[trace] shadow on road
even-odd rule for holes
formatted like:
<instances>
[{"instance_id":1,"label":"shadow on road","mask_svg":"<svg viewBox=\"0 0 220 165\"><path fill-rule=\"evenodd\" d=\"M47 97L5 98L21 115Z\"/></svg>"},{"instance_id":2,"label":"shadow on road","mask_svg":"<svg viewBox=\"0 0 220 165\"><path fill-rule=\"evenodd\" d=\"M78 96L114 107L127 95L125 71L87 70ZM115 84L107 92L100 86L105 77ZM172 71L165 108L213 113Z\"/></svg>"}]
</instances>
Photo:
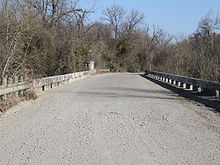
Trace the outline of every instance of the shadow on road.
<instances>
[{"instance_id":1,"label":"shadow on road","mask_svg":"<svg viewBox=\"0 0 220 165\"><path fill-rule=\"evenodd\" d=\"M84 96L82 97L86 96L93 97L110 98L133 98L131 99L137 98L141 98L139 99L144 98L155 99L170 100L179 100L172 97L171 97L163 96L165 97L156 96L140 95L131 94L127 94L123 93L123 94L118 92L112 93L114 92L77 92L77 95L75 96Z\"/></svg>"},{"instance_id":2,"label":"shadow on road","mask_svg":"<svg viewBox=\"0 0 220 165\"><path fill-rule=\"evenodd\" d=\"M119 91L131 92L140 93L152 93L167 94L173 94L173 92L166 90L157 90L153 89L155 90L146 89L134 88L120 87L113 87L111 88L107 88L109 89Z\"/></svg>"},{"instance_id":3,"label":"shadow on road","mask_svg":"<svg viewBox=\"0 0 220 165\"><path fill-rule=\"evenodd\" d=\"M152 78L148 76L142 74L140 76L159 85L164 88L171 90L171 91L176 93L180 96L184 97L190 100L192 100L196 102L201 103L207 107L209 107L213 109L213 112L219 113L220 111L220 100L214 99L214 97L209 93L201 93L199 94L192 91L188 91L178 87L160 81Z\"/></svg>"}]
</instances>

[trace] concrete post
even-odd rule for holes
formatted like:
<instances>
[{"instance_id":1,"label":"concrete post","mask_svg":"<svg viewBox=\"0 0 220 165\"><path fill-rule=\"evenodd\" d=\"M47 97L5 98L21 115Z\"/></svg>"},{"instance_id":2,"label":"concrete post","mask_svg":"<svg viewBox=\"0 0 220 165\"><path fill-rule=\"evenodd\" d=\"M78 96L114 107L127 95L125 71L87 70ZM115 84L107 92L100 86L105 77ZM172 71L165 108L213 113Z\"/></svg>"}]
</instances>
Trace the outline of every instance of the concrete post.
<instances>
[{"instance_id":1,"label":"concrete post","mask_svg":"<svg viewBox=\"0 0 220 165\"><path fill-rule=\"evenodd\" d=\"M216 90L216 98L220 98L220 94L219 90Z\"/></svg>"},{"instance_id":2,"label":"concrete post","mask_svg":"<svg viewBox=\"0 0 220 165\"><path fill-rule=\"evenodd\" d=\"M24 82L24 77L22 76L20 76L20 78L19 82ZM20 95L20 96L24 96L24 91L22 90L23 91L19 91Z\"/></svg>"},{"instance_id":3,"label":"concrete post","mask_svg":"<svg viewBox=\"0 0 220 165\"><path fill-rule=\"evenodd\" d=\"M6 87L7 87L7 82L8 80L6 76L3 80L3 86Z\"/></svg>"},{"instance_id":4,"label":"concrete post","mask_svg":"<svg viewBox=\"0 0 220 165\"><path fill-rule=\"evenodd\" d=\"M185 83L183 83L183 88L186 89L187 88L187 84Z\"/></svg>"},{"instance_id":5,"label":"concrete post","mask_svg":"<svg viewBox=\"0 0 220 165\"><path fill-rule=\"evenodd\" d=\"M8 80L8 83L11 87L13 83L13 78L10 77Z\"/></svg>"},{"instance_id":6,"label":"concrete post","mask_svg":"<svg viewBox=\"0 0 220 165\"><path fill-rule=\"evenodd\" d=\"M90 61L89 64L89 69L90 71L94 70L94 65L95 65L94 61Z\"/></svg>"},{"instance_id":7,"label":"concrete post","mask_svg":"<svg viewBox=\"0 0 220 165\"><path fill-rule=\"evenodd\" d=\"M202 92L202 88L200 87L199 86L197 90L200 94Z\"/></svg>"},{"instance_id":8,"label":"concrete post","mask_svg":"<svg viewBox=\"0 0 220 165\"><path fill-rule=\"evenodd\" d=\"M180 82L178 82L178 87L181 87L182 85L182 83Z\"/></svg>"},{"instance_id":9,"label":"concrete post","mask_svg":"<svg viewBox=\"0 0 220 165\"><path fill-rule=\"evenodd\" d=\"M190 85L190 88L189 88L192 92L193 90L193 85Z\"/></svg>"},{"instance_id":10,"label":"concrete post","mask_svg":"<svg viewBox=\"0 0 220 165\"><path fill-rule=\"evenodd\" d=\"M172 84L172 79L169 79L169 83Z\"/></svg>"},{"instance_id":11,"label":"concrete post","mask_svg":"<svg viewBox=\"0 0 220 165\"><path fill-rule=\"evenodd\" d=\"M13 79L14 78L10 77L8 79L8 85L10 88L13 84ZM7 93L8 97L12 97L13 95L13 93L9 93L8 95Z\"/></svg>"},{"instance_id":12,"label":"concrete post","mask_svg":"<svg viewBox=\"0 0 220 165\"><path fill-rule=\"evenodd\" d=\"M173 85L176 85L176 80L173 80Z\"/></svg>"},{"instance_id":13,"label":"concrete post","mask_svg":"<svg viewBox=\"0 0 220 165\"><path fill-rule=\"evenodd\" d=\"M17 75L14 79L14 82L15 84L18 83L18 79ZM19 95L19 91L16 91L15 94L16 97L20 96Z\"/></svg>"},{"instance_id":14,"label":"concrete post","mask_svg":"<svg viewBox=\"0 0 220 165\"><path fill-rule=\"evenodd\" d=\"M8 81L7 83L8 80L6 76L3 80L3 83L2 83L4 87L7 87ZM2 96L3 100L7 99L7 95L4 95Z\"/></svg>"}]
</instances>

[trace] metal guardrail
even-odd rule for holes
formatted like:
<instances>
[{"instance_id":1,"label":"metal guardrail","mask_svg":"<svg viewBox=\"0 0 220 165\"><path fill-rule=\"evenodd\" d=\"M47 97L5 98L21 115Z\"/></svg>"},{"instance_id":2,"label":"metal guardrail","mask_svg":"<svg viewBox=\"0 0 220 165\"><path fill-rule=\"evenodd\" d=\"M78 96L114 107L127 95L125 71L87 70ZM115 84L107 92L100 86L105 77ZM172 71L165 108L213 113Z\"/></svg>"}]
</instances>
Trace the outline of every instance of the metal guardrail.
<instances>
[{"instance_id":1,"label":"metal guardrail","mask_svg":"<svg viewBox=\"0 0 220 165\"><path fill-rule=\"evenodd\" d=\"M170 74L165 73L161 72L152 71L146 70L145 73L147 75L151 75L156 79L169 83L175 85L179 85L177 86L182 87L186 89L193 90L198 90L198 92L200 92L204 89L212 90L212 91L216 92L216 97L220 98L219 97L220 86L220 82L211 81L194 78L193 78L182 76Z\"/></svg>"},{"instance_id":2,"label":"metal guardrail","mask_svg":"<svg viewBox=\"0 0 220 165\"><path fill-rule=\"evenodd\" d=\"M47 88L53 88L54 86L58 86L69 82L72 80L84 77L85 76L91 75L96 73L96 70L92 70L94 71L87 71L79 72L68 74L55 76L40 78L41 79L36 79L32 81L18 82L10 84L7 84L0 86L0 96L4 98L2 99L6 99L7 97L7 95L15 93L17 95L19 95L19 92L22 92L28 89L40 88L40 89L44 91Z\"/></svg>"}]
</instances>

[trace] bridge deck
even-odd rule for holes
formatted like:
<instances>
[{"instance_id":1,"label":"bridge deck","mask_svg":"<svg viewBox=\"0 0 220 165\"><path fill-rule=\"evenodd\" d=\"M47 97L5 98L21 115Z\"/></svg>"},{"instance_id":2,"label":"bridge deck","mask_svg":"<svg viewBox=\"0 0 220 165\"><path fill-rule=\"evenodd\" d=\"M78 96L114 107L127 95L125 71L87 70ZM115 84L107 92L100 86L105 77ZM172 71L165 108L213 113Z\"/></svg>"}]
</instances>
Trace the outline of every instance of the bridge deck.
<instances>
[{"instance_id":1,"label":"bridge deck","mask_svg":"<svg viewBox=\"0 0 220 165\"><path fill-rule=\"evenodd\" d=\"M57 88L42 94L36 101L25 102L20 104L0 117L0 164L45 164L49 165L64 164L140 164L218 164L220 161L220 119L219 114L207 111L205 107L200 107L149 81L136 74L122 73L124 74L104 74L91 77L80 80L68 85Z\"/></svg>"}]
</instances>

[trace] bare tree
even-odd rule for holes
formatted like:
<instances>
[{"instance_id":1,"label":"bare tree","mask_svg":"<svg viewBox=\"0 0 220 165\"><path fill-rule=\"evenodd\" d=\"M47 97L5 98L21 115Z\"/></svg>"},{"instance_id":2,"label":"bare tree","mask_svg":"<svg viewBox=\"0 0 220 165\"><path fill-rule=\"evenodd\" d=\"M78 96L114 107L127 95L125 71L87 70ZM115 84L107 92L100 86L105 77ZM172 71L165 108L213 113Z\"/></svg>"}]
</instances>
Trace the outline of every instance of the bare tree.
<instances>
[{"instance_id":1,"label":"bare tree","mask_svg":"<svg viewBox=\"0 0 220 165\"><path fill-rule=\"evenodd\" d=\"M127 34L132 34L139 24L143 22L144 18L144 14L138 11L133 9L130 14L127 18L124 23L125 32L129 33Z\"/></svg>"},{"instance_id":2,"label":"bare tree","mask_svg":"<svg viewBox=\"0 0 220 165\"><path fill-rule=\"evenodd\" d=\"M115 38L118 38L118 36L122 23L124 19L124 17L126 13L125 9L122 8L122 7L115 5L114 5L109 8L104 9L103 11L104 17L105 15L105 20L107 20L111 25L113 29Z\"/></svg>"},{"instance_id":3,"label":"bare tree","mask_svg":"<svg viewBox=\"0 0 220 165\"><path fill-rule=\"evenodd\" d=\"M79 0L72 2L74 4L70 7L67 7L67 0L38 0L40 1L32 0L24 0L28 5L29 3L29 7L32 7L35 11L37 15L39 15L42 20L45 24L46 25L52 26L62 19L65 16L71 13L80 12L85 13L88 12L80 8L77 8L77 3L78 5ZM69 1L68 3L70 3Z\"/></svg>"},{"instance_id":4,"label":"bare tree","mask_svg":"<svg viewBox=\"0 0 220 165\"><path fill-rule=\"evenodd\" d=\"M202 18L198 25L198 28L196 32L193 36L192 41L194 48L197 52L199 60L198 62L198 66L200 69L200 74L201 78L208 79L214 79L215 76L216 78L216 74L213 74L219 72L219 66L220 60L217 52L217 48L215 42L214 42L218 32L220 31L220 19L217 17L212 17L212 13L210 12L209 12L206 17Z\"/></svg>"}]
</instances>

